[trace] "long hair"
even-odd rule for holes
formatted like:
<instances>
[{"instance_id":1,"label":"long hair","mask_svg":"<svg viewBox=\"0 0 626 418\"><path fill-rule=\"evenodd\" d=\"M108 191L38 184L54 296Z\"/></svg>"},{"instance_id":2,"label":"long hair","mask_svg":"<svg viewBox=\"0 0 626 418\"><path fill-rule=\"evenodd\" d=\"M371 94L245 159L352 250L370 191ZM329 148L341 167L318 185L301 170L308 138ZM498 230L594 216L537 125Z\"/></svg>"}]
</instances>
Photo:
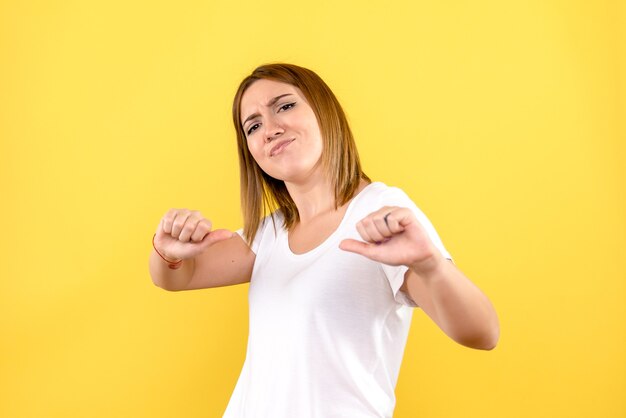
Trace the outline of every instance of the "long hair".
<instances>
[{"instance_id":1,"label":"long hair","mask_svg":"<svg viewBox=\"0 0 626 418\"><path fill-rule=\"evenodd\" d=\"M354 196L361 179L371 182L362 170L355 142L344 112L337 99L325 82L314 71L292 64L277 63L259 66L241 82L234 98L232 113L236 132L240 170L241 202L244 224L244 235L249 243L253 241L262 218L279 208L284 216L284 225L289 231L299 220L299 213L283 181L275 179L264 172L256 162L248 149L246 135L241 122L241 100L246 90L257 80L266 79L286 83L299 88L316 116L323 142L322 158L322 167L334 188L335 209L345 204Z\"/></svg>"}]
</instances>

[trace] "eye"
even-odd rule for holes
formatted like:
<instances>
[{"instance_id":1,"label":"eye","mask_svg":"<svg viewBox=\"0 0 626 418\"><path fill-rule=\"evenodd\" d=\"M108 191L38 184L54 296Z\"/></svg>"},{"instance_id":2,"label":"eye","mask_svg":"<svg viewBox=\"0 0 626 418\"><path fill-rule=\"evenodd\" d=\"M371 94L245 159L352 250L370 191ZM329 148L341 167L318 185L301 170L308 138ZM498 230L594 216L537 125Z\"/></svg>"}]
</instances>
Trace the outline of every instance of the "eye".
<instances>
[{"instance_id":1,"label":"eye","mask_svg":"<svg viewBox=\"0 0 626 418\"><path fill-rule=\"evenodd\" d=\"M295 103L290 103L283 105L278 109L280 110L287 110L293 107L297 103L293 102Z\"/></svg>"},{"instance_id":2,"label":"eye","mask_svg":"<svg viewBox=\"0 0 626 418\"><path fill-rule=\"evenodd\" d=\"M248 131L247 132L248 137L249 135L254 132L253 131L257 129L259 125L260 124L256 123L249 127Z\"/></svg>"}]
</instances>

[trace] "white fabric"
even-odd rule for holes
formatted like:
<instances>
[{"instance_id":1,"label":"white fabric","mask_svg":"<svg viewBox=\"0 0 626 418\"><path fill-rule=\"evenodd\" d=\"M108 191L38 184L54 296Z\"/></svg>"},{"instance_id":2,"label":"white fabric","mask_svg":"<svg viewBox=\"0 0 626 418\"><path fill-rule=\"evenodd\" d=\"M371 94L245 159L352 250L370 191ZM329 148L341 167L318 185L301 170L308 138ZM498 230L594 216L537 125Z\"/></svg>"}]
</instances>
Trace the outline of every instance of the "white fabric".
<instances>
[{"instance_id":1,"label":"white fabric","mask_svg":"<svg viewBox=\"0 0 626 418\"><path fill-rule=\"evenodd\" d=\"M403 191L379 182L368 184L350 203L343 219L336 231L321 244L309 252L297 255L290 250L281 212L274 213L275 224L268 216L262 223L251 247L256 257L249 289L249 330L247 354L241 373L223 418L349 418L392 417L395 401L395 387L412 317L412 308L417 305L400 290L407 267L385 265L339 249L338 244L345 238L361 239L355 227L358 221L383 206L410 207L444 257L451 259L431 223Z\"/></svg>"}]
</instances>

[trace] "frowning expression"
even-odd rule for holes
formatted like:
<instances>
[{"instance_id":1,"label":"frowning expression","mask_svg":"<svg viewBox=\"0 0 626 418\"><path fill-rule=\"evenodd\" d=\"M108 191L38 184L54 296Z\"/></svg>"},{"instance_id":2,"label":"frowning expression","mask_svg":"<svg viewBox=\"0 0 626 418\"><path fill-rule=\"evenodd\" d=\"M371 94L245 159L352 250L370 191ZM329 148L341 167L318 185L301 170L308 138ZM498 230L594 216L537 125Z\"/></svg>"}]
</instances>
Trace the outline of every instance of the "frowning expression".
<instances>
[{"instance_id":1,"label":"frowning expression","mask_svg":"<svg viewBox=\"0 0 626 418\"><path fill-rule=\"evenodd\" d=\"M320 162L323 146L320 130L315 114L300 90L292 85L272 80L262 79L253 83L245 92L241 101L241 123L247 139L248 149L263 171L274 178L288 182L304 181L320 171Z\"/></svg>"}]
</instances>

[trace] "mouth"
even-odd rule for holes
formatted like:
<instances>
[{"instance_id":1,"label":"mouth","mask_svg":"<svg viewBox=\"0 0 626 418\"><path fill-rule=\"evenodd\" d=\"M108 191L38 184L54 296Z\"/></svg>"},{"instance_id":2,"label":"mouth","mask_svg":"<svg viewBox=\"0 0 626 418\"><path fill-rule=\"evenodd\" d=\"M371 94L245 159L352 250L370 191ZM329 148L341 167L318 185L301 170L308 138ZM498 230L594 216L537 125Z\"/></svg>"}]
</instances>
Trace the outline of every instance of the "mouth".
<instances>
[{"instance_id":1,"label":"mouth","mask_svg":"<svg viewBox=\"0 0 626 418\"><path fill-rule=\"evenodd\" d=\"M273 146L270 151L270 157L272 157L282 152L289 144L295 140L295 138L291 139L282 141Z\"/></svg>"}]
</instances>

